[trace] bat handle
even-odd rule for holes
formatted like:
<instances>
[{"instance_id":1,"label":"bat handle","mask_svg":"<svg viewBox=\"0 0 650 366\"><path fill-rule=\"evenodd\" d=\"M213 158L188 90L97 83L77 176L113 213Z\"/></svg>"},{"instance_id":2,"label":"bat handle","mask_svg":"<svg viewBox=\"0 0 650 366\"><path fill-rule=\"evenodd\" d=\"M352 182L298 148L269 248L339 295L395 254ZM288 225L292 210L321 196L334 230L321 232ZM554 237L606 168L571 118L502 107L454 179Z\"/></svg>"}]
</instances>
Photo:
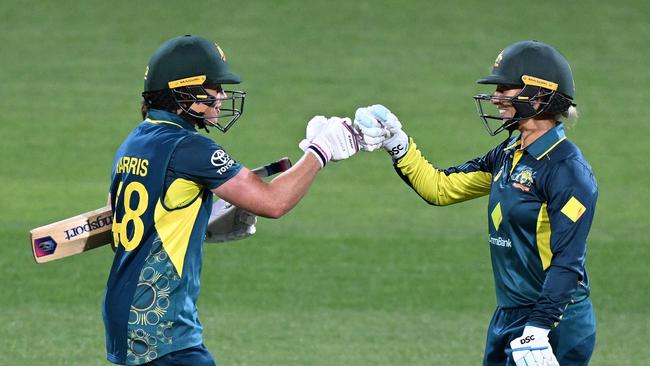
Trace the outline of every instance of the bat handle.
<instances>
[{"instance_id":1,"label":"bat handle","mask_svg":"<svg viewBox=\"0 0 650 366\"><path fill-rule=\"evenodd\" d=\"M293 165L288 157L285 157L274 162L255 169L251 171L261 178L270 176L286 171Z\"/></svg>"}]
</instances>

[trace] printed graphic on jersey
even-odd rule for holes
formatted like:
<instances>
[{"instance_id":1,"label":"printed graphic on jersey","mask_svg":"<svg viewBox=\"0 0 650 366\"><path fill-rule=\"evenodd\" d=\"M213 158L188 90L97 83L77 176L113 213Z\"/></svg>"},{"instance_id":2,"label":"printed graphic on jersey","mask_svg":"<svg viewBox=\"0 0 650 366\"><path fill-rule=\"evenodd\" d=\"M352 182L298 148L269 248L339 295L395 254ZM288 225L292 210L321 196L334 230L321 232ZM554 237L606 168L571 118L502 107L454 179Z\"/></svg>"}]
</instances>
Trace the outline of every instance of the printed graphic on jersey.
<instances>
[{"instance_id":1,"label":"printed graphic on jersey","mask_svg":"<svg viewBox=\"0 0 650 366\"><path fill-rule=\"evenodd\" d=\"M215 151L214 152L211 157L211 162L214 166L219 168L220 167L225 166L231 159L227 153L224 150L220 149Z\"/></svg>"},{"instance_id":2,"label":"printed graphic on jersey","mask_svg":"<svg viewBox=\"0 0 650 366\"><path fill-rule=\"evenodd\" d=\"M574 222L577 222L580 217L586 212L586 207L579 201L573 196L569 200L561 210L561 212L567 216L568 218Z\"/></svg>"},{"instance_id":3,"label":"printed graphic on jersey","mask_svg":"<svg viewBox=\"0 0 650 366\"><path fill-rule=\"evenodd\" d=\"M498 231L500 225L502 221L502 214L501 210L500 203L497 203L491 214L492 221L495 228Z\"/></svg>"},{"instance_id":4,"label":"printed graphic on jersey","mask_svg":"<svg viewBox=\"0 0 650 366\"><path fill-rule=\"evenodd\" d=\"M507 238L497 237L489 237L489 241L491 245L493 245L501 247L511 248L512 246L512 242L511 240Z\"/></svg>"},{"instance_id":5,"label":"printed graphic on jersey","mask_svg":"<svg viewBox=\"0 0 650 366\"><path fill-rule=\"evenodd\" d=\"M513 182L514 180L513 186L525 192L529 192L531 188L534 183L534 172L529 167L524 167L523 169L513 176Z\"/></svg>"},{"instance_id":6,"label":"printed graphic on jersey","mask_svg":"<svg viewBox=\"0 0 650 366\"><path fill-rule=\"evenodd\" d=\"M213 153L211 157L211 161L212 165L218 168L217 173L221 175L224 173L236 163L223 149L218 149Z\"/></svg>"},{"instance_id":7,"label":"printed graphic on jersey","mask_svg":"<svg viewBox=\"0 0 650 366\"><path fill-rule=\"evenodd\" d=\"M170 294L177 287L180 280L167 254L163 248L159 237L153 243L151 251L140 273L139 280L131 307L129 319L128 343L127 358L130 363L146 363L158 357L160 348L172 343L171 337L173 326L171 321L166 320L170 304Z\"/></svg>"}]
</instances>

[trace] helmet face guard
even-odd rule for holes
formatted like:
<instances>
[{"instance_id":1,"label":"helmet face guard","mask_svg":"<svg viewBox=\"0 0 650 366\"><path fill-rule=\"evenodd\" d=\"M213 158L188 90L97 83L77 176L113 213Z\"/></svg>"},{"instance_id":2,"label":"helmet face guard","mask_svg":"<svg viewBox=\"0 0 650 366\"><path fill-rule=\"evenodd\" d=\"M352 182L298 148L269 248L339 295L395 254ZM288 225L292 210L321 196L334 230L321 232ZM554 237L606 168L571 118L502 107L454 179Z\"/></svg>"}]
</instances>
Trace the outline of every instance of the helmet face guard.
<instances>
[{"instance_id":1,"label":"helmet face guard","mask_svg":"<svg viewBox=\"0 0 650 366\"><path fill-rule=\"evenodd\" d=\"M242 115L244 110L244 104L246 93L241 91L222 90L226 97L216 97L208 93L201 84L196 86L187 86L171 89L172 95L179 108L186 114L196 119L199 123L199 127L207 130L206 126L209 125L218 128L222 133L226 133ZM214 118L206 118L204 114L196 111L190 107L195 103L206 105L212 107L220 103L219 110L219 114Z\"/></svg>"},{"instance_id":2,"label":"helmet face guard","mask_svg":"<svg viewBox=\"0 0 650 366\"><path fill-rule=\"evenodd\" d=\"M241 91L230 91L220 90L220 87L215 86L215 89L219 89L221 93L227 95L224 97L217 97L207 92L203 84L207 80L205 75L198 76L170 81L168 85L174 100L180 109L187 115L194 118L198 123L199 127L207 130L207 125L215 127L225 134L240 117L243 113L244 104L246 93ZM214 118L206 118L204 114L191 108L194 103L199 104L203 104L209 107L214 107L219 104L219 114Z\"/></svg>"},{"instance_id":3,"label":"helmet face guard","mask_svg":"<svg viewBox=\"0 0 650 366\"><path fill-rule=\"evenodd\" d=\"M480 94L473 97L475 102L478 114L489 134L494 136L503 131L507 130L511 132L515 130L519 121L527 119L534 118L543 114L552 115L566 111L572 105L576 106L570 99L557 92L557 84L549 81L526 75L522 75L522 80L524 85L521 91L516 95L511 97L499 96L492 94ZM493 102L504 102L512 104L516 111L515 115L511 118L507 119L502 118L498 112L497 105Z\"/></svg>"}]
</instances>

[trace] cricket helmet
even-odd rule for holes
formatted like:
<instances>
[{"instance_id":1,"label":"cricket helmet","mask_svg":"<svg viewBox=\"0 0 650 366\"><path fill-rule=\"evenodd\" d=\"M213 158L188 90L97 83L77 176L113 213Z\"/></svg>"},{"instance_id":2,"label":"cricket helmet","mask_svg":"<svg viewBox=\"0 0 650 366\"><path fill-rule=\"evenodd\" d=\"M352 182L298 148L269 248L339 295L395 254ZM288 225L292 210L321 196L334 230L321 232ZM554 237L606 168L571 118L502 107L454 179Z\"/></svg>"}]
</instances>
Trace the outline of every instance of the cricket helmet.
<instances>
[{"instance_id":1,"label":"cricket helmet","mask_svg":"<svg viewBox=\"0 0 650 366\"><path fill-rule=\"evenodd\" d=\"M174 111L180 108L183 112L181 116L188 117L197 123L199 127L205 128L206 124L212 125L225 133L239 118L243 112L245 93L241 91L223 91L227 97L218 98L208 93L205 88L221 90L223 84L238 84L242 81L239 76L230 71L224 52L218 45L202 37L187 35L173 38L163 43L154 53L150 59L144 77L144 87L143 98L154 108L158 108ZM225 123L204 118L203 114L189 108L195 103L212 106L221 101L219 118L229 117Z\"/></svg>"},{"instance_id":2,"label":"cricket helmet","mask_svg":"<svg viewBox=\"0 0 650 366\"><path fill-rule=\"evenodd\" d=\"M516 127L518 121L539 116L553 116L567 111L569 107L574 106L575 87L571 69L569 63L561 53L551 46L535 40L517 42L507 47L497 56L490 75L476 81L480 84L486 84L503 85L522 89L520 93L512 97L506 97L487 94L480 94L473 97L480 117L491 135L495 135L506 129L513 131ZM510 101L517 112L513 118L503 121L502 117L485 113L482 102L490 103L490 101L500 99ZM497 120L503 123L494 130L487 119Z\"/></svg>"}]
</instances>

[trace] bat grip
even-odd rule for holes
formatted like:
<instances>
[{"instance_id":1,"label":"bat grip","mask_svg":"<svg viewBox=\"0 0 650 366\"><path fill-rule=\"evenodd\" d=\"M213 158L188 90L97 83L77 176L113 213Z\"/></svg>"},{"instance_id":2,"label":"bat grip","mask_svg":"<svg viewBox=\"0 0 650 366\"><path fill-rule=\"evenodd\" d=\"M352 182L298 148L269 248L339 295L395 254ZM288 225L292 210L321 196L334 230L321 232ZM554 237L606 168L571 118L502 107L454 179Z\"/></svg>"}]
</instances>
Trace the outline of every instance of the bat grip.
<instances>
[{"instance_id":1,"label":"bat grip","mask_svg":"<svg viewBox=\"0 0 650 366\"><path fill-rule=\"evenodd\" d=\"M285 171L289 169L292 165L290 159L286 157L279 160L257 168L253 169L252 172L261 178L268 177Z\"/></svg>"}]
</instances>

